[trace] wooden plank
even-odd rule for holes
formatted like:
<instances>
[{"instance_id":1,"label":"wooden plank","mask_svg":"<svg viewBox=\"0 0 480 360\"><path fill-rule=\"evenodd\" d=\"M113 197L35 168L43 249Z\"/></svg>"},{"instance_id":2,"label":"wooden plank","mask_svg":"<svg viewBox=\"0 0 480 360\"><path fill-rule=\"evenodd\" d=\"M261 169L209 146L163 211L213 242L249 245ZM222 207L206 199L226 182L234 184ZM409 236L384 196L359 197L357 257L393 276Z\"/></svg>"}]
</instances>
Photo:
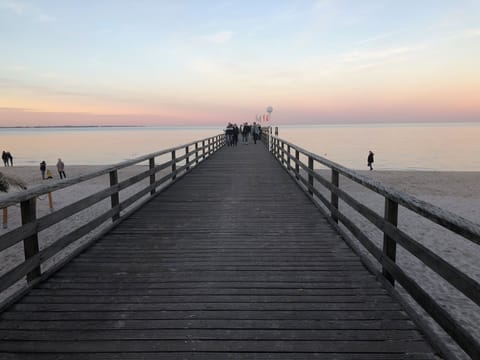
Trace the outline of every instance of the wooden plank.
<instances>
[{"instance_id":1,"label":"wooden plank","mask_svg":"<svg viewBox=\"0 0 480 360\"><path fill-rule=\"evenodd\" d=\"M334 320L355 320L359 321L378 320L398 320L409 321L408 317L402 312L398 311L365 311L361 310L339 311L320 311L306 310L302 311L290 310L230 310L181 310L159 311L103 311L109 308L108 303L104 308L97 311L21 311L9 311L2 314L2 318L8 320L44 320L48 321L57 320L67 320L71 321L88 320L114 320L118 321L131 320L164 320L168 319L173 320L203 319L216 320L286 320L290 321L307 320L319 320L323 321Z\"/></svg>"},{"instance_id":2,"label":"wooden plank","mask_svg":"<svg viewBox=\"0 0 480 360\"><path fill-rule=\"evenodd\" d=\"M404 353L407 348L409 352L427 352L431 350L423 341L394 340L386 341L307 341L295 340L287 341L279 340L275 341L255 340L245 341L221 340L191 340L187 338L180 340L172 340L158 341L154 340L132 341L111 340L107 341L23 341L0 341L0 351L17 352L40 352L63 353L68 352L72 353L97 352L155 352L188 351L203 352L207 351L226 352L269 352L273 353L282 352L288 353L292 352L311 353L315 352L326 353L370 353L381 352L385 354L394 353Z\"/></svg>"},{"instance_id":3,"label":"wooden plank","mask_svg":"<svg viewBox=\"0 0 480 360\"><path fill-rule=\"evenodd\" d=\"M99 330L95 329L71 331L59 330L0 330L0 340L5 341L20 339L24 341L94 341L121 340L125 341L146 340L156 340L161 341L189 339L194 340L236 340L289 341L293 340L312 341L335 341L340 337L345 341L390 341L401 340L418 341L422 339L419 333L414 330L367 330L359 331L350 329L340 330L328 330L294 329L285 328L280 330L276 329L218 329L214 328L202 329L189 328L184 329L180 328L166 329L137 329L131 330L119 329Z\"/></svg>"},{"instance_id":4,"label":"wooden plank","mask_svg":"<svg viewBox=\"0 0 480 360\"><path fill-rule=\"evenodd\" d=\"M144 352L127 352L123 353L119 352L111 353L104 352L92 353L94 352L74 354L76 353L65 354L51 353L30 353L14 354L4 353L2 358L6 360L50 360L53 358L57 360L130 360L134 359L151 360L183 360L187 359L200 360L223 360L228 359L243 360L247 359L266 360L274 359L279 360L329 360L333 359L338 360L401 360L438 360L437 356L431 354L419 353L402 354L390 353L362 354L358 353L354 354L342 353L323 353L319 352L313 353L280 353L270 354L254 352L233 353L229 352L175 352L169 351L167 352L156 352L152 353Z\"/></svg>"},{"instance_id":5,"label":"wooden plank","mask_svg":"<svg viewBox=\"0 0 480 360\"><path fill-rule=\"evenodd\" d=\"M387 330L416 330L415 325L411 322L400 320L379 320L375 319L371 320L367 319L357 320L324 320L300 319L293 321L289 319L269 319L265 320L249 319L240 320L236 319L178 319L166 320L156 319L134 320L78 320L74 321L66 320L3 320L0 324L0 329L47 330L98 330L119 329L134 330L138 329L142 330L155 329L263 329L316 330L348 330L353 331L378 330L382 331Z\"/></svg>"}]
</instances>

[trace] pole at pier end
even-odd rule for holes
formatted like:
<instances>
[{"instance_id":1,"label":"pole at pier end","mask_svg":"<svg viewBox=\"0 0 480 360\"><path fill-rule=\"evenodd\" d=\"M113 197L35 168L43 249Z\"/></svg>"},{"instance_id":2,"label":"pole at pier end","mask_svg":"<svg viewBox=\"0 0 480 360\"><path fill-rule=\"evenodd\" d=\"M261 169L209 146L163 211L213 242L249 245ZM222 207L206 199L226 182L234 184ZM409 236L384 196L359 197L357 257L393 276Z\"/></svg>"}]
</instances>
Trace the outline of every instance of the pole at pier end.
<instances>
[{"instance_id":1,"label":"pole at pier end","mask_svg":"<svg viewBox=\"0 0 480 360\"><path fill-rule=\"evenodd\" d=\"M272 151L272 145L273 147L272 140L272 119L271 114L273 111L273 110L272 106L268 106L266 110L268 114L268 120L270 123L268 127L269 141L269 151Z\"/></svg>"}]
</instances>

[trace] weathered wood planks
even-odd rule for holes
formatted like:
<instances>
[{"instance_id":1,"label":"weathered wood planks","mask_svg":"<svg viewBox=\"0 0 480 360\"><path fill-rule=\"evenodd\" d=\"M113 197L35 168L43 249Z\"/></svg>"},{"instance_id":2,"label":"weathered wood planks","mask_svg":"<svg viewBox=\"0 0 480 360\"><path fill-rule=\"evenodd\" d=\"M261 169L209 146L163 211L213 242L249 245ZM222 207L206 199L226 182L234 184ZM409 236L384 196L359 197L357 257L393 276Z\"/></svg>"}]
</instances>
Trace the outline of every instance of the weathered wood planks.
<instances>
[{"instance_id":1,"label":"weathered wood planks","mask_svg":"<svg viewBox=\"0 0 480 360\"><path fill-rule=\"evenodd\" d=\"M347 359L433 359L433 351L400 307L379 284L308 199L261 145L262 144L224 148L126 220L46 282L39 285L20 301L0 316L0 358L11 359Z\"/></svg>"}]
</instances>

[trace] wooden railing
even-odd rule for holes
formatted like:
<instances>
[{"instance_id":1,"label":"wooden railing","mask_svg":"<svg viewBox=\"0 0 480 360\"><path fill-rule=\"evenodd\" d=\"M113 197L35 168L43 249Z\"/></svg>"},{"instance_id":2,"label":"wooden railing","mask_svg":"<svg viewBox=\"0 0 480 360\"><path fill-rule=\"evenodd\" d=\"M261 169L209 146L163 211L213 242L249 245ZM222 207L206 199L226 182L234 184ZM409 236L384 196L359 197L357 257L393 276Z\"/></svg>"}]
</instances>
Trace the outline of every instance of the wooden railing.
<instances>
[{"instance_id":1,"label":"wooden railing","mask_svg":"<svg viewBox=\"0 0 480 360\"><path fill-rule=\"evenodd\" d=\"M136 210L153 197L160 190L182 177L190 170L225 145L225 138L223 134L192 142L187 144L142 156L76 178L60 180L49 185L42 185L3 197L0 202L0 209L20 205L21 225L0 236L0 260L11 247L23 242L24 254L24 261L0 275L0 294L18 283L23 282L4 303L4 307L39 281L47 277ZM37 217L37 198L41 196L107 175L109 176L109 182L104 189L41 217ZM110 204L99 214L85 224L56 239L40 251L38 233L46 230L62 221L96 205L110 197ZM42 265L61 251L93 231L102 227L101 231L94 237L60 259L46 273L42 273ZM148 162L148 166L139 167L141 172L125 180L119 181L118 170ZM131 187L136 184L135 192L120 202L119 193L124 190ZM163 162L156 163L159 159ZM138 189L139 184L143 185Z\"/></svg>"},{"instance_id":2,"label":"wooden railing","mask_svg":"<svg viewBox=\"0 0 480 360\"><path fill-rule=\"evenodd\" d=\"M324 158L314 154L278 137L273 136L271 151L275 157L331 221L333 225L340 224L349 231L342 231L342 226L337 226L342 235L351 241L353 235L378 262L382 270L378 272L378 266L371 264L371 268L391 291L395 291L393 287L397 281L408 293L449 335L472 359L480 359L480 342L449 313L447 308L442 306L396 263L397 244L401 246L476 304L476 312L480 311L480 284L472 278L442 258L397 227L399 205L405 207L420 217L426 218L448 230L478 245L480 244L480 226L459 216L389 187ZM384 217L355 199L340 187L339 175L341 175L385 197ZM339 198L383 233L383 248L378 247L353 220L339 209ZM317 170L319 166L329 168L331 172L330 180L322 177ZM318 189L322 187L330 195L330 200ZM444 348L445 353L449 350Z\"/></svg>"}]
</instances>

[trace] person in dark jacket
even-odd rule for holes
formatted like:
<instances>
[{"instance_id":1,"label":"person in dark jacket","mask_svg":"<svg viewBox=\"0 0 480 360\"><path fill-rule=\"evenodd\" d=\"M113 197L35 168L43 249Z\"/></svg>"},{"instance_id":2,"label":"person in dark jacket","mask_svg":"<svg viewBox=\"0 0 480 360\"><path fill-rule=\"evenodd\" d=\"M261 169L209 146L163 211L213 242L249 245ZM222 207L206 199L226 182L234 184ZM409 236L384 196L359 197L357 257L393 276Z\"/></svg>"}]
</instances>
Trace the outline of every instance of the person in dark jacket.
<instances>
[{"instance_id":1,"label":"person in dark jacket","mask_svg":"<svg viewBox=\"0 0 480 360\"><path fill-rule=\"evenodd\" d=\"M370 149L367 159L367 164L371 171L372 169L373 171L373 167L372 165L374 162L374 154Z\"/></svg>"},{"instance_id":2,"label":"person in dark jacket","mask_svg":"<svg viewBox=\"0 0 480 360\"><path fill-rule=\"evenodd\" d=\"M43 160L40 164L40 169L43 181L45 178L46 166L46 162L44 161Z\"/></svg>"}]
</instances>

